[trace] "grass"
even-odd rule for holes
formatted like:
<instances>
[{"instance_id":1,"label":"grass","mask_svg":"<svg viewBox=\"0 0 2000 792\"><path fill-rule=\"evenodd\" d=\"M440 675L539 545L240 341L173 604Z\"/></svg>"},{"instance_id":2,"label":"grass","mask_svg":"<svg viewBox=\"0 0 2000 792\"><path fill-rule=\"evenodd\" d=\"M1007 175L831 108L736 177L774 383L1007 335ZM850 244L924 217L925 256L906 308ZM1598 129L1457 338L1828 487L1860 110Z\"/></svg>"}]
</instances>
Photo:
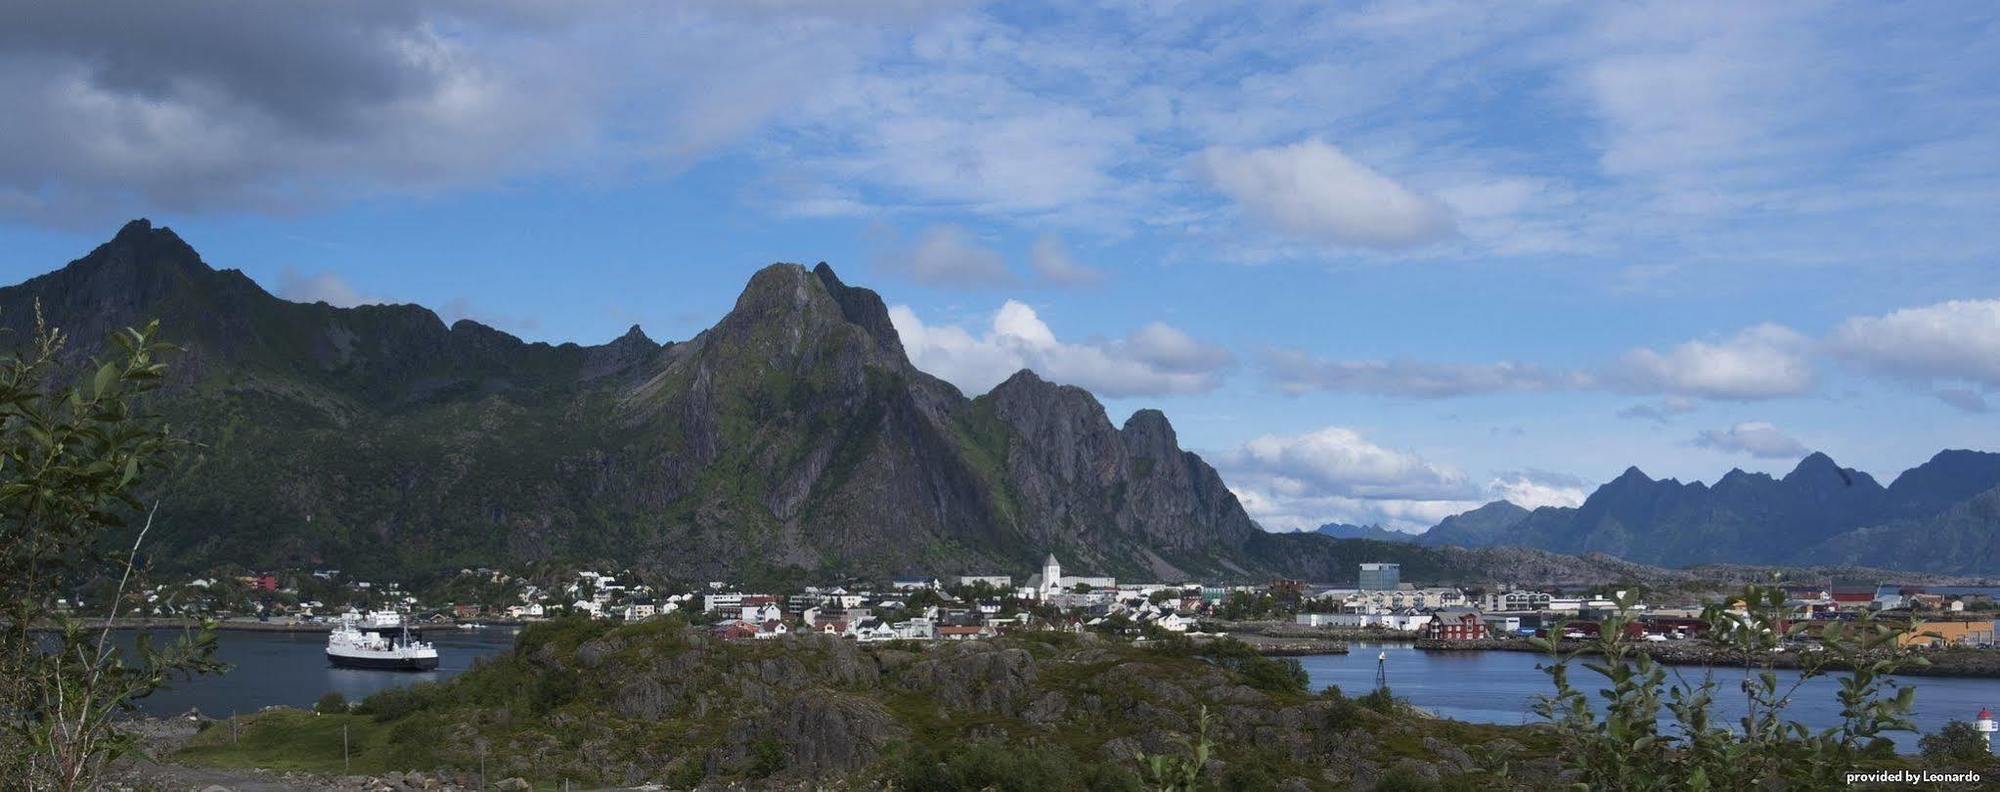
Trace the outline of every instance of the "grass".
<instances>
[{"instance_id":1,"label":"grass","mask_svg":"<svg viewBox=\"0 0 2000 792\"><path fill-rule=\"evenodd\" d=\"M376 773L412 769L395 761L407 757L406 746L395 745L393 725L375 723L370 717L348 714L320 715L301 710L277 709L237 719L237 738L232 742L230 728L222 722L201 732L175 756L176 760L193 765L239 768L255 767L283 771ZM342 764L342 728L347 730L350 764Z\"/></svg>"}]
</instances>

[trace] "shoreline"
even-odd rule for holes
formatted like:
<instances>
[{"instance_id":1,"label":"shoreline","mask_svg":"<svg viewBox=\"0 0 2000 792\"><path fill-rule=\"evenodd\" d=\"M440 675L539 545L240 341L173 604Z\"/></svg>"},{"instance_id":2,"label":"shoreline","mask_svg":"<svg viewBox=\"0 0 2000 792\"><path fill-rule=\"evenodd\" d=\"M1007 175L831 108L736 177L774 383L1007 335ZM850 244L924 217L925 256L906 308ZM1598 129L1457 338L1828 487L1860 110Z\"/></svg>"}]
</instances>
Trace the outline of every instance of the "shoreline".
<instances>
[{"instance_id":1,"label":"shoreline","mask_svg":"<svg viewBox=\"0 0 2000 792\"><path fill-rule=\"evenodd\" d=\"M1681 645L1640 645L1634 650L1663 665L1732 668L1760 668L1762 660L1768 659L1774 668L1796 670L1800 667L1800 654L1790 652L1746 660L1738 655L1688 641ZM2000 650L1959 649L1915 650L1910 655L1931 660L1928 666L1906 666L1895 671L1891 676L1982 678L2000 678ZM1435 641L1418 639L1409 642L1421 651L1455 652L1476 651L1500 651L1542 654L1547 653L1522 640L1502 639L1485 639L1473 641ZM1563 641L1559 646L1566 651L1584 648L1580 641ZM1846 664L1834 663L1827 666L1827 671L1838 672L1848 670Z\"/></svg>"},{"instance_id":2,"label":"shoreline","mask_svg":"<svg viewBox=\"0 0 2000 792\"><path fill-rule=\"evenodd\" d=\"M217 622L215 626L216 631L283 633L326 633L331 631L336 623L260 621L231 619ZM186 619L148 619L120 618L112 621L110 628L115 631L146 630L188 630L200 627L202 623L198 620ZM458 629L457 622L410 624L412 630L420 631L429 630ZM519 627L528 623L501 620L478 622L482 629ZM101 625L102 621L84 620L84 623ZM52 626L37 629L54 629Z\"/></svg>"}]
</instances>

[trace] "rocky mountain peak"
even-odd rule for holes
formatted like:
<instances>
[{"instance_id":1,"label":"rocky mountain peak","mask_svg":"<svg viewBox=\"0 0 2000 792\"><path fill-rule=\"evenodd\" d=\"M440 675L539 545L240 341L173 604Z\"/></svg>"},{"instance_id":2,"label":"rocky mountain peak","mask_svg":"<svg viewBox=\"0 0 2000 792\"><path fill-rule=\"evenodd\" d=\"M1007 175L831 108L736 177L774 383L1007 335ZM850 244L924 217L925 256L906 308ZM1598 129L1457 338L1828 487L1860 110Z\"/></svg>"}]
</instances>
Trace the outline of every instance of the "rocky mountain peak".
<instances>
[{"instance_id":1,"label":"rocky mountain peak","mask_svg":"<svg viewBox=\"0 0 2000 792\"><path fill-rule=\"evenodd\" d=\"M1628 487L1653 484L1654 480L1636 466L1630 466L1622 473L1606 485L1607 488L1615 486L1622 487Z\"/></svg>"},{"instance_id":2,"label":"rocky mountain peak","mask_svg":"<svg viewBox=\"0 0 2000 792\"><path fill-rule=\"evenodd\" d=\"M889 316L885 303L873 290L845 285L826 262L819 262L812 271L835 301L846 319L868 331L871 337L885 350L900 356L905 355L899 336Z\"/></svg>"},{"instance_id":3,"label":"rocky mountain peak","mask_svg":"<svg viewBox=\"0 0 2000 792\"><path fill-rule=\"evenodd\" d=\"M1128 444L1136 449L1168 449L1179 450L1177 434L1164 413L1156 409L1147 408L1136 411L1128 419L1121 430L1128 440Z\"/></svg>"}]
</instances>

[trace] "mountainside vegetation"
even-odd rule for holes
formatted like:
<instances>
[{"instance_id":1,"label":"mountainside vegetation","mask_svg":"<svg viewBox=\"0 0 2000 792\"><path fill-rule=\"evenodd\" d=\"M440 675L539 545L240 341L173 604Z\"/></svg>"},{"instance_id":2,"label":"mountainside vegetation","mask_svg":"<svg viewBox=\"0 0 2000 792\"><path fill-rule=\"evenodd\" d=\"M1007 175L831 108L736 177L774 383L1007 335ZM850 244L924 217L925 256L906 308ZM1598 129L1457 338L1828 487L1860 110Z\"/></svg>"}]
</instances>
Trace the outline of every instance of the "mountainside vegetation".
<instances>
[{"instance_id":1,"label":"mountainside vegetation","mask_svg":"<svg viewBox=\"0 0 2000 792\"><path fill-rule=\"evenodd\" d=\"M1053 551L1073 570L1142 579L1352 579L1359 561L1400 561L1413 576L1476 580L1488 569L1485 554L1262 532L1210 465L1183 449L1164 414L1142 409L1118 426L1090 393L1022 371L976 399L911 366L878 295L843 283L830 268L775 264L758 271L720 322L685 342L656 343L637 328L604 345L528 343L468 319L447 325L423 306L298 304L274 297L238 271L213 269L173 231L140 220L64 268L0 290L0 327L27 334L38 309L77 342L56 365L81 368L111 330L158 319L161 339L179 348L154 404L176 433L194 445L194 461L148 491L161 505L147 555L157 567L339 567L356 576L418 577L468 567L551 561L612 561L686 579L788 582L921 572L1021 573ZM1595 577L1591 562L1577 562L1574 577Z\"/></svg>"}]
</instances>

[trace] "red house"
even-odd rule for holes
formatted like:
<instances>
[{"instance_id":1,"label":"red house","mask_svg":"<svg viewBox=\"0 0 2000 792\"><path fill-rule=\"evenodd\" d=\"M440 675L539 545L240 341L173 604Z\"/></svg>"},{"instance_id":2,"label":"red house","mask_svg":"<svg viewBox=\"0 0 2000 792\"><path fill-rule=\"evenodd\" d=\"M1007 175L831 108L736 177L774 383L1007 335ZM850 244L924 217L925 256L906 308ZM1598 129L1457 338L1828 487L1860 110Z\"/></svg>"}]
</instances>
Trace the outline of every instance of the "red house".
<instances>
[{"instance_id":1,"label":"red house","mask_svg":"<svg viewBox=\"0 0 2000 792\"><path fill-rule=\"evenodd\" d=\"M1426 638L1431 640L1454 641L1480 640L1488 637L1487 628L1478 611L1468 608L1446 608L1435 612L1431 621L1426 627Z\"/></svg>"}]
</instances>

